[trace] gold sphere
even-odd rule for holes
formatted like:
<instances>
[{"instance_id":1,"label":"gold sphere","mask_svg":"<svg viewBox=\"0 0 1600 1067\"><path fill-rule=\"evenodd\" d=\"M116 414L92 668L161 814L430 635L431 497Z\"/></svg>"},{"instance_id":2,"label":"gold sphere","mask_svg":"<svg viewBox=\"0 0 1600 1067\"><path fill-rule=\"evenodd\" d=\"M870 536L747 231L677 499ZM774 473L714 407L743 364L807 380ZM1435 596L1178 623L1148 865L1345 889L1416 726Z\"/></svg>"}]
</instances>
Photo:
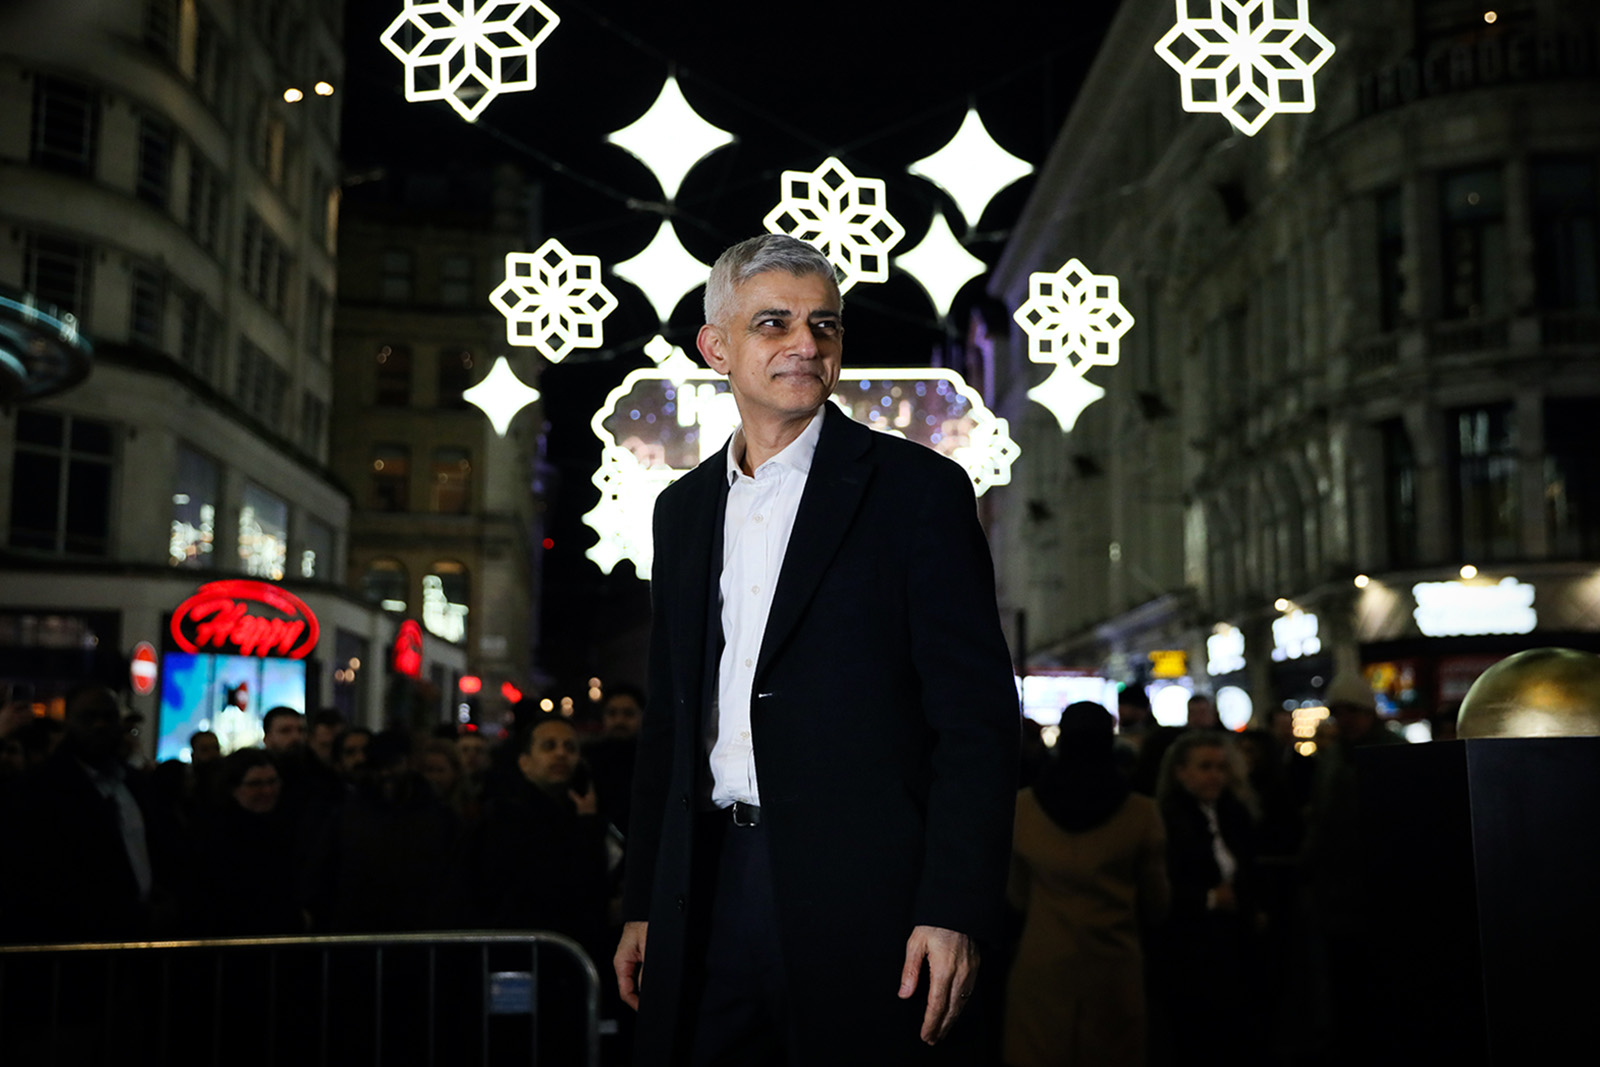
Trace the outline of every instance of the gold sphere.
<instances>
[{"instance_id":1,"label":"gold sphere","mask_svg":"<svg viewBox=\"0 0 1600 1067\"><path fill-rule=\"evenodd\" d=\"M1491 666L1472 684L1459 709L1457 732L1460 738L1582 736L1600 736L1600 655L1564 648L1543 648L1521 651Z\"/></svg>"}]
</instances>

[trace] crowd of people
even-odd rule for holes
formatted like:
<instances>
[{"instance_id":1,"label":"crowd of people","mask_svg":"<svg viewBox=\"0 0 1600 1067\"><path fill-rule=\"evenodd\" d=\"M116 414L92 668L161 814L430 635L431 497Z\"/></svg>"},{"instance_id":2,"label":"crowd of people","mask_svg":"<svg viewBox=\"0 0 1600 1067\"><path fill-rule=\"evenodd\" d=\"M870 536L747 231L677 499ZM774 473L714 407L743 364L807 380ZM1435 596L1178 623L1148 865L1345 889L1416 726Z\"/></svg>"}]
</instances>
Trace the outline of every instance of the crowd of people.
<instances>
[{"instance_id":1,"label":"crowd of people","mask_svg":"<svg viewBox=\"0 0 1600 1067\"><path fill-rule=\"evenodd\" d=\"M153 938L400 932L451 929L540 929L568 934L602 960L615 937L610 930L642 693L622 686L608 694L601 723L582 738L571 720L539 714L493 744L480 733L444 728L425 738L349 725L336 713L273 708L263 716L261 745L223 754L216 734L200 730L190 740L190 759L148 763L140 757L131 719L108 689L86 684L70 694L60 722L8 708L0 722L0 811L11 838L0 872L0 942L116 941Z\"/></svg>"},{"instance_id":2,"label":"crowd of people","mask_svg":"<svg viewBox=\"0 0 1600 1067\"><path fill-rule=\"evenodd\" d=\"M603 962L618 936L621 857L644 694L625 686L608 694L600 723L583 735L561 716L538 715L497 743L450 727L425 738L349 725L335 712L267 711L262 746L223 754L216 735L203 730L190 739L191 759L148 764L139 759L125 711L108 689L85 685L70 695L63 721L31 718L15 707L0 713L0 807L12 838L0 874L0 940L7 943L488 928L553 930L571 936ZM1117 717L1088 702L1065 708L1054 748L1024 744L1008 895L1018 923L992 983L1003 984L1003 1062L1013 1067L1051 1064L1276 1063L1286 1026L1336 1025L1350 990L1361 989L1360 961L1350 953L1360 914L1351 747L1399 740L1378 719L1372 694L1358 677L1340 678L1329 689L1330 723L1315 758L1297 754L1287 728L1228 733L1207 698L1195 697L1186 728L1156 727L1138 690L1125 691ZM1322 1008L1297 1013L1284 993L1290 988Z\"/></svg>"},{"instance_id":3,"label":"crowd of people","mask_svg":"<svg viewBox=\"0 0 1600 1067\"><path fill-rule=\"evenodd\" d=\"M1369 1002L1362 927L1369 913L1360 877L1357 784L1352 749L1404 742L1380 720L1373 693L1358 674L1335 676L1324 697L1330 713L1314 755L1296 750L1289 713L1274 714L1263 729L1225 731L1208 697L1191 698L1185 727L1157 727L1142 693L1125 690L1116 719L1096 703L1066 707L1053 751L1032 745L1017 806L1009 897L1022 922L1005 990L1004 1061L1009 1067L1141 1067L1145 1064L1243 1065L1294 1062L1344 1062Z\"/></svg>"}]
</instances>

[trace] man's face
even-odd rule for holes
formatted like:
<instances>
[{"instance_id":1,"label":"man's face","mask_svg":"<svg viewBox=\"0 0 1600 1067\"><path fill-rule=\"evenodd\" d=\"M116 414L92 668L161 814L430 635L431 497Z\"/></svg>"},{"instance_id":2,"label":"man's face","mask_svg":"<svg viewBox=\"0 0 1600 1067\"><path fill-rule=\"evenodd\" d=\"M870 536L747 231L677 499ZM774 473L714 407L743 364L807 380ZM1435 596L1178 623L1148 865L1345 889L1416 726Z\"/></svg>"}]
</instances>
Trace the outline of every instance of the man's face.
<instances>
[{"instance_id":1,"label":"man's face","mask_svg":"<svg viewBox=\"0 0 1600 1067\"><path fill-rule=\"evenodd\" d=\"M340 727L327 723L320 723L312 727L308 743L308 747L315 756L324 763L330 763L332 759L332 748Z\"/></svg>"},{"instance_id":2,"label":"man's face","mask_svg":"<svg viewBox=\"0 0 1600 1067\"><path fill-rule=\"evenodd\" d=\"M264 736L263 747L270 752L281 754L302 746L304 738L304 728L303 717L298 715L282 715L274 719Z\"/></svg>"},{"instance_id":3,"label":"man's face","mask_svg":"<svg viewBox=\"0 0 1600 1067\"><path fill-rule=\"evenodd\" d=\"M619 695L609 698L602 711L602 725L606 736L623 739L635 737L639 730L642 710L633 696Z\"/></svg>"},{"instance_id":4,"label":"man's face","mask_svg":"<svg viewBox=\"0 0 1600 1067\"><path fill-rule=\"evenodd\" d=\"M265 766L251 767L233 793L234 798L241 808L254 814L267 814L275 808L281 793L281 779L275 768Z\"/></svg>"},{"instance_id":5,"label":"man's face","mask_svg":"<svg viewBox=\"0 0 1600 1067\"><path fill-rule=\"evenodd\" d=\"M220 743L215 734L207 732L198 735L191 741L191 762L196 765L213 762L221 758Z\"/></svg>"},{"instance_id":6,"label":"man's face","mask_svg":"<svg viewBox=\"0 0 1600 1067\"><path fill-rule=\"evenodd\" d=\"M362 767L366 762L366 749L370 737L364 733L351 733L345 737L339 753L339 770L346 772L352 772Z\"/></svg>"},{"instance_id":7,"label":"man's face","mask_svg":"<svg viewBox=\"0 0 1600 1067\"><path fill-rule=\"evenodd\" d=\"M812 413L829 397L838 379L842 358L841 300L833 281L820 275L793 275L779 269L758 274L738 286L723 322L703 326L697 342L711 369L726 375L743 419L748 422L775 418L782 422Z\"/></svg>"},{"instance_id":8,"label":"man's face","mask_svg":"<svg viewBox=\"0 0 1600 1067\"><path fill-rule=\"evenodd\" d=\"M457 750L462 762L464 771L468 774L474 774L488 768L488 742L478 734L464 734L457 739Z\"/></svg>"},{"instance_id":9,"label":"man's face","mask_svg":"<svg viewBox=\"0 0 1600 1067\"><path fill-rule=\"evenodd\" d=\"M526 779L537 787L546 788L565 786L570 780L578 762L578 744L576 732L571 725L564 722L545 722L535 728L527 750L518 759L519 768Z\"/></svg>"},{"instance_id":10,"label":"man's face","mask_svg":"<svg viewBox=\"0 0 1600 1067\"><path fill-rule=\"evenodd\" d=\"M1187 792L1203 803L1213 803L1219 798L1227 783L1227 765L1223 748L1210 746L1200 746L1190 750L1187 759L1174 770L1178 782Z\"/></svg>"}]
</instances>

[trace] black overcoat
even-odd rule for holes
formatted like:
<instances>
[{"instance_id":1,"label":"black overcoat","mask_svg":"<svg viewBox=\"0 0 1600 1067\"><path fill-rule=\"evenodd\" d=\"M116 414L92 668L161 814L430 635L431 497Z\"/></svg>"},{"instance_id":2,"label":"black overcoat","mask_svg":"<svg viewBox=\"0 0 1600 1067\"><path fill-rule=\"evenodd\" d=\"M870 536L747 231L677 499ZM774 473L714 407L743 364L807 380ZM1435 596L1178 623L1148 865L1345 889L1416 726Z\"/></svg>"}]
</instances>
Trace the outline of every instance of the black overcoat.
<instances>
[{"instance_id":1,"label":"black overcoat","mask_svg":"<svg viewBox=\"0 0 1600 1067\"><path fill-rule=\"evenodd\" d=\"M910 1003L896 998L907 938L916 924L950 927L991 945L999 940L1017 774L1019 727L1017 693L997 611L993 569L968 477L958 465L925 447L868 430L829 404L789 542L754 675L752 731L794 1016L807 1063L898 1063L917 1056L924 987ZM720 526L726 487L725 449L661 493L656 509L650 703L641 729L624 916L648 921L636 1064L668 1063L678 1031L688 915L693 914L695 830L708 773L703 724L719 623L713 593L720 568Z\"/></svg>"}]
</instances>

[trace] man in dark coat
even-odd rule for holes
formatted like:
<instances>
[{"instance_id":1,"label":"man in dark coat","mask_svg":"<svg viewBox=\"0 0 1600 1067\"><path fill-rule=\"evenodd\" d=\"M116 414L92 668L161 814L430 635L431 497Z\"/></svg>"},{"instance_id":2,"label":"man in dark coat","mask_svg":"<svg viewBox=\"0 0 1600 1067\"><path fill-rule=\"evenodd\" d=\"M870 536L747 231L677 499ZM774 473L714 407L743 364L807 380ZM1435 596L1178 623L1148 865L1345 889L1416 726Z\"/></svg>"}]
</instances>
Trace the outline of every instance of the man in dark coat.
<instances>
[{"instance_id":1,"label":"man in dark coat","mask_svg":"<svg viewBox=\"0 0 1600 1067\"><path fill-rule=\"evenodd\" d=\"M626 927L614 962L623 998L640 1009L635 1063L912 1063L947 1035L975 982L980 944L999 940L1018 757L1018 708L1008 653L999 627L991 562L966 473L929 449L868 430L827 401L840 372L842 305L831 265L808 244L770 234L728 249L713 268L698 347L712 368L727 375L743 423L726 448L663 492L656 509L650 699L640 738L624 904Z\"/></svg>"}]
</instances>

